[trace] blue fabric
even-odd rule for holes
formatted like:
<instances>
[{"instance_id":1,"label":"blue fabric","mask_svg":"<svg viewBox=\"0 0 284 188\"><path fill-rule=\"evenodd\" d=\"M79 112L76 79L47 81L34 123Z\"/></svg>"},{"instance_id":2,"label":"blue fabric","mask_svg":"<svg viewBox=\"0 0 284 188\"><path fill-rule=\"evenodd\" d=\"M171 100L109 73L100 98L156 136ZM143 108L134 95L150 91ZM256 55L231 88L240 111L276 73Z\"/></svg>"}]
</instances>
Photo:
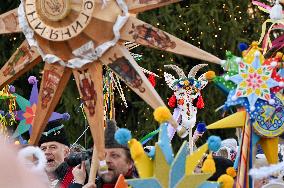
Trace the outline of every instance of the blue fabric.
<instances>
[{"instance_id":1,"label":"blue fabric","mask_svg":"<svg viewBox=\"0 0 284 188\"><path fill-rule=\"evenodd\" d=\"M162 187L159 182L158 182L156 178L147 178L143 179L134 179L126 180L129 185L133 188L162 188Z\"/></svg>"},{"instance_id":2,"label":"blue fabric","mask_svg":"<svg viewBox=\"0 0 284 188\"><path fill-rule=\"evenodd\" d=\"M179 151L176 156L171 166L170 175L170 183L169 181L170 187L173 187L184 177L185 173L186 158L188 154L188 145L186 141L185 141L179 150Z\"/></svg>"},{"instance_id":3,"label":"blue fabric","mask_svg":"<svg viewBox=\"0 0 284 188\"><path fill-rule=\"evenodd\" d=\"M174 158L174 155L172 149L170 140L168 136L167 129L167 123L164 123L160 125L160 129L158 145L159 145L163 153L168 164L171 165L172 162Z\"/></svg>"},{"instance_id":4,"label":"blue fabric","mask_svg":"<svg viewBox=\"0 0 284 188\"><path fill-rule=\"evenodd\" d=\"M252 134L252 144L254 147L259 140L260 140L260 136L256 134L255 133L254 131Z\"/></svg>"},{"instance_id":5,"label":"blue fabric","mask_svg":"<svg viewBox=\"0 0 284 188\"><path fill-rule=\"evenodd\" d=\"M199 186L197 187L200 188L220 188L221 187L219 183L215 182L214 182L207 181L203 183Z\"/></svg>"},{"instance_id":6,"label":"blue fabric","mask_svg":"<svg viewBox=\"0 0 284 188\"><path fill-rule=\"evenodd\" d=\"M206 124L203 122L201 122L197 124L197 128L196 128L199 133L202 133L206 131Z\"/></svg>"},{"instance_id":7,"label":"blue fabric","mask_svg":"<svg viewBox=\"0 0 284 188\"><path fill-rule=\"evenodd\" d=\"M30 100L31 106L33 104L37 104L38 102L38 95L39 91L38 93L37 81L34 85L33 83L32 91L31 92L29 102Z\"/></svg>"},{"instance_id":8,"label":"blue fabric","mask_svg":"<svg viewBox=\"0 0 284 188\"><path fill-rule=\"evenodd\" d=\"M22 134L26 132L30 129L31 125L30 124L26 124L26 120L21 120L19 124L12 136L12 138L16 138Z\"/></svg>"},{"instance_id":9,"label":"blue fabric","mask_svg":"<svg viewBox=\"0 0 284 188\"><path fill-rule=\"evenodd\" d=\"M22 111L26 111L26 107L29 106L30 107L31 106L30 102L21 96L16 93L12 94L16 96L16 101Z\"/></svg>"},{"instance_id":10,"label":"blue fabric","mask_svg":"<svg viewBox=\"0 0 284 188\"><path fill-rule=\"evenodd\" d=\"M252 66L254 69L258 69L261 65L259 56L255 56L253 62L252 61Z\"/></svg>"}]
</instances>

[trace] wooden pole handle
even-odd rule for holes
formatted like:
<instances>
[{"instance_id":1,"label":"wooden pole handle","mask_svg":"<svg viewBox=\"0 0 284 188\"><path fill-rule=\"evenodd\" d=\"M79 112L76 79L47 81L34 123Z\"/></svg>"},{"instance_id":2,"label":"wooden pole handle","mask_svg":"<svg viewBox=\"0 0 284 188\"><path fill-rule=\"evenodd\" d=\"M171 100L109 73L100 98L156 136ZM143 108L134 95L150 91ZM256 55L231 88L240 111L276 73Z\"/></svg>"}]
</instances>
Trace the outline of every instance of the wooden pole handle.
<instances>
[{"instance_id":1,"label":"wooden pole handle","mask_svg":"<svg viewBox=\"0 0 284 188\"><path fill-rule=\"evenodd\" d=\"M93 148L93 152L91 162L90 174L89 176L88 183L95 183L96 175L98 170L99 164L98 155L95 144L94 144Z\"/></svg>"}]
</instances>

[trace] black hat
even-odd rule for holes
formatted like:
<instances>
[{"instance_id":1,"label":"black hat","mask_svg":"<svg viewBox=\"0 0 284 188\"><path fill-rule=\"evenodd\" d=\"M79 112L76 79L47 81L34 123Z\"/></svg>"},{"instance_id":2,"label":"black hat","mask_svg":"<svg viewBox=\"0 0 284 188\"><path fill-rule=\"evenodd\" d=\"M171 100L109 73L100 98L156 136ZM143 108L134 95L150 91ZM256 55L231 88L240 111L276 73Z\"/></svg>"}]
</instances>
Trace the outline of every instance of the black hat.
<instances>
[{"instance_id":1,"label":"black hat","mask_svg":"<svg viewBox=\"0 0 284 188\"><path fill-rule=\"evenodd\" d=\"M53 141L58 142L67 146L69 146L69 143L67 138L66 135L64 128L63 128L64 126L59 119L54 121L48 122L48 123L44 132L43 132L38 144L39 146L44 143L48 142L52 142Z\"/></svg>"},{"instance_id":2,"label":"black hat","mask_svg":"<svg viewBox=\"0 0 284 188\"><path fill-rule=\"evenodd\" d=\"M113 120L107 120L107 125L105 129L105 148L126 148L124 149L128 148L127 145L122 145L117 142L114 137L116 130L117 132L118 127L116 126L116 122Z\"/></svg>"},{"instance_id":3,"label":"black hat","mask_svg":"<svg viewBox=\"0 0 284 188\"><path fill-rule=\"evenodd\" d=\"M228 167L233 167L233 165L234 165L232 161L226 158L219 156L213 156L213 159L215 163L216 171L208 180L211 181L217 181L217 180L221 175L226 174L226 171Z\"/></svg>"}]
</instances>

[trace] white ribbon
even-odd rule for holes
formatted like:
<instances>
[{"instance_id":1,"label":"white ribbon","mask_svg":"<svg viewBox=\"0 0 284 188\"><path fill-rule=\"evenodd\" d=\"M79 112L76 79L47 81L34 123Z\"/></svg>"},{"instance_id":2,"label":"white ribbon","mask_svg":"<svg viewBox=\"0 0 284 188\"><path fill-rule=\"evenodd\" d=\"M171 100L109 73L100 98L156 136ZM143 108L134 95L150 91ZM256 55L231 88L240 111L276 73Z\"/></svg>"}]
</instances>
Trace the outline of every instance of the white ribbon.
<instances>
[{"instance_id":1,"label":"white ribbon","mask_svg":"<svg viewBox=\"0 0 284 188\"><path fill-rule=\"evenodd\" d=\"M44 61L51 64L56 62L63 66L71 68L80 68L87 64L92 62L96 60L102 56L108 49L116 44L120 38L120 31L127 21L129 16L128 8L124 0L116 0L117 3L124 15L118 15L117 19L113 27L114 38L110 41L104 43L95 48L93 43L94 42L90 41L72 52L76 57L76 58L68 60L68 62L65 62L54 54L44 54L34 37L34 32L29 25L27 20L25 16L24 4L24 0L21 0L21 3L18 9L18 13L19 25L23 32L30 46L35 46L38 50ZM106 6L106 1L102 0L104 6Z\"/></svg>"},{"instance_id":2,"label":"white ribbon","mask_svg":"<svg viewBox=\"0 0 284 188\"><path fill-rule=\"evenodd\" d=\"M282 169L283 171L284 166L284 162L280 162L282 163L275 164L269 165L271 166L266 166L259 168L255 168L250 170L249 173L250 176L256 179L260 179L265 178L276 173L279 173Z\"/></svg>"}]
</instances>

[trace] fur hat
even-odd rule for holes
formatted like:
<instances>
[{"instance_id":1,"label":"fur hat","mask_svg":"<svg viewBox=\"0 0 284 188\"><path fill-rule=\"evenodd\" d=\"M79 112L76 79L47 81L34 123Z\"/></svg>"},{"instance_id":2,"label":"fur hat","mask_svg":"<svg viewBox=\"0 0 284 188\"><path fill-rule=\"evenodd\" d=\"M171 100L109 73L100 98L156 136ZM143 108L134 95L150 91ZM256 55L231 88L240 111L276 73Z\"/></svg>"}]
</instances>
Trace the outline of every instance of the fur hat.
<instances>
[{"instance_id":1,"label":"fur hat","mask_svg":"<svg viewBox=\"0 0 284 188\"><path fill-rule=\"evenodd\" d=\"M216 156L220 156L224 157L233 161L235 160L237 154L237 150L238 146L237 145L237 141L235 139L231 138L230 139L226 139L221 142L221 146L219 150L216 152Z\"/></svg>"},{"instance_id":2,"label":"fur hat","mask_svg":"<svg viewBox=\"0 0 284 188\"><path fill-rule=\"evenodd\" d=\"M66 136L66 134L64 128L63 128L64 126L59 119L54 121L48 122L48 123L44 132L43 132L38 145L40 146L42 144L47 142L51 142L54 141L65 145L69 147L69 142Z\"/></svg>"},{"instance_id":3,"label":"fur hat","mask_svg":"<svg viewBox=\"0 0 284 188\"><path fill-rule=\"evenodd\" d=\"M126 145L122 145L117 142L114 137L116 130L117 132L118 127L116 125L116 121L114 120L107 120L107 125L105 129L105 148L128 148L128 146Z\"/></svg>"}]
</instances>

